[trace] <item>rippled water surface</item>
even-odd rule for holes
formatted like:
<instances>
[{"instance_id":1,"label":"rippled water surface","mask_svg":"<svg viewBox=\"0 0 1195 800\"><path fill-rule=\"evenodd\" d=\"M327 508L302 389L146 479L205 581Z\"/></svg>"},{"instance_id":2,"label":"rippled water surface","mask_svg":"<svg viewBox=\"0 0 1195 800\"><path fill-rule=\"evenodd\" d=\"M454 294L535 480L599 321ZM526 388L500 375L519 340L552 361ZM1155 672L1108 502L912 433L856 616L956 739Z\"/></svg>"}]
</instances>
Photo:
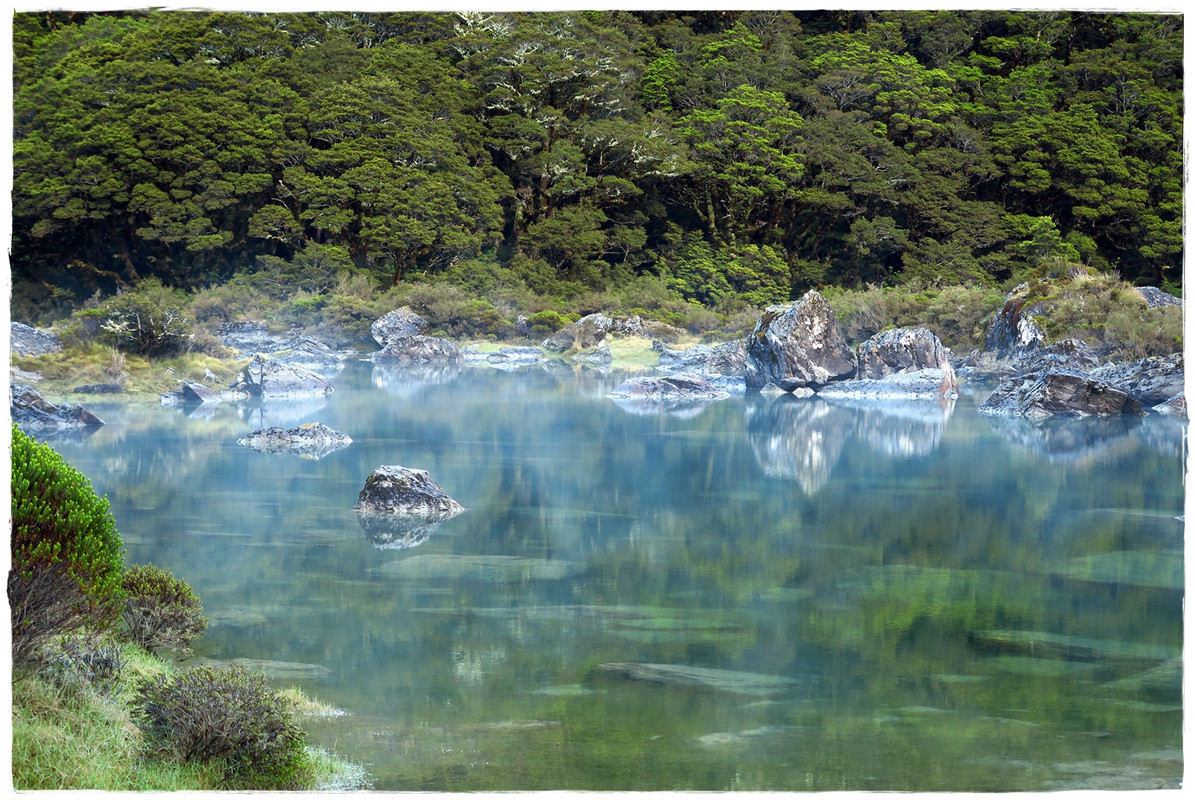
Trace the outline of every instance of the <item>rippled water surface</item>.
<instances>
[{"instance_id":1,"label":"rippled water surface","mask_svg":"<svg viewBox=\"0 0 1195 800\"><path fill-rule=\"evenodd\" d=\"M242 660L350 713L306 722L311 741L367 765L376 788L387 790L1025 790L1177 787L1182 772L1181 683L1183 544L1182 425L1162 419L1033 426L987 420L974 411L982 392L952 405L867 408L753 394L669 413L620 406L605 396L623 377L583 371L504 373L484 368L420 376L354 362L333 380L338 390L325 402L189 410L89 403L109 424L87 440L54 444L109 500L131 562L164 565L199 591L213 626L196 647L197 660ZM414 547L399 548L364 530L351 509L367 475L381 463L423 468L467 509ZM318 460L248 451L235 440L258 427L319 421L351 435L354 444Z\"/></svg>"}]
</instances>

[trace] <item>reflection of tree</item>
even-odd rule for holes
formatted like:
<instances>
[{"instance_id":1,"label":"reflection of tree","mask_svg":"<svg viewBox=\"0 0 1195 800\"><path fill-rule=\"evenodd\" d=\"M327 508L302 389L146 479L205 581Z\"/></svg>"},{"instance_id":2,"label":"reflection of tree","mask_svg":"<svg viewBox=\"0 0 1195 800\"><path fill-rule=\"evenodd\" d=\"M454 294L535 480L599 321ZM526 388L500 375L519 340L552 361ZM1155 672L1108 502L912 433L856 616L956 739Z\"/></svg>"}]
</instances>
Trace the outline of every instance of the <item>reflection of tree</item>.
<instances>
[{"instance_id":1,"label":"reflection of tree","mask_svg":"<svg viewBox=\"0 0 1195 800\"><path fill-rule=\"evenodd\" d=\"M772 400L753 396L748 401L746 413L748 436L759 464L767 476L797 481L805 495L813 495L824 486L856 424L856 412L833 406L819 400L804 400L781 396Z\"/></svg>"}]
</instances>

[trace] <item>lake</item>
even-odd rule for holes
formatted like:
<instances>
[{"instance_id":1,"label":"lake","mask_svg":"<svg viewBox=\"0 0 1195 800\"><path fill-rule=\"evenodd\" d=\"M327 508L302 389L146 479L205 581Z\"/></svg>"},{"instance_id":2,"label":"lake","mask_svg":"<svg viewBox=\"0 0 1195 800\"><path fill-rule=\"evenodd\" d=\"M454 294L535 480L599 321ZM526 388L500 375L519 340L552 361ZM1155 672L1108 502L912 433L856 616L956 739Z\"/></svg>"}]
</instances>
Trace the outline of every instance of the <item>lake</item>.
<instances>
[{"instance_id":1,"label":"lake","mask_svg":"<svg viewBox=\"0 0 1195 800\"><path fill-rule=\"evenodd\" d=\"M375 789L395 791L599 790L858 790L975 791L1178 788L1182 773L1183 424L1161 417L1029 424L986 419L975 412L986 391L968 390L955 402L871 408L754 394L663 414L620 405L605 396L625 376L568 368L507 373L481 367L423 375L354 361L332 380L337 390L325 401L180 409L144 404L86 403L109 423L88 439L52 443L109 501L131 563L156 563L184 579L199 593L213 625L195 647L195 662L239 660L349 713L304 721L311 741L368 767ZM424 469L467 510L406 549L364 529L351 509L366 477L382 463ZM349 434L354 443L319 460L255 452L235 442L253 429L316 421Z\"/></svg>"}]
</instances>

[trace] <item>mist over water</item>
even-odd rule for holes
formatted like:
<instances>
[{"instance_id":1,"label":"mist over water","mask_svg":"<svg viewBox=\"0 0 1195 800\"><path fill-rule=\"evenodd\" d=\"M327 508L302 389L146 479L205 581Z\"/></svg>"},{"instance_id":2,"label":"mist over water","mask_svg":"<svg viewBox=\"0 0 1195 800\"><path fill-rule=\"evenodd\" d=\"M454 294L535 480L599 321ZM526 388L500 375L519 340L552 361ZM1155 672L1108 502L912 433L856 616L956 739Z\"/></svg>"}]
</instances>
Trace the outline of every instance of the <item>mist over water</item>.
<instances>
[{"instance_id":1,"label":"mist over water","mask_svg":"<svg viewBox=\"0 0 1195 800\"><path fill-rule=\"evenodd\" d=\"M1010 790L1175 788L1182 775L1183 425L1162 418L1027 425L983 418L974 411L983 393L950 403L875 407L749 395L664 413L618 404L605 396L625 376L570 370L505 373L481 368L419 374L354 363L333 379L337 390L326 401L203 409L88 403L109 424L87 439L52 443L110 502L131 563L156 563L192 584L213 624L195 647L195 661L239 659L348 712L348 716L305 721L312 742L365 764L381 790ZM367 475L382 463L423 469L468 511L404 539L364 529L351 509ZM348 433L354 443L320 459L258 453L235 441L259 427L314 422Z\"/></svg>"}]
</instances>

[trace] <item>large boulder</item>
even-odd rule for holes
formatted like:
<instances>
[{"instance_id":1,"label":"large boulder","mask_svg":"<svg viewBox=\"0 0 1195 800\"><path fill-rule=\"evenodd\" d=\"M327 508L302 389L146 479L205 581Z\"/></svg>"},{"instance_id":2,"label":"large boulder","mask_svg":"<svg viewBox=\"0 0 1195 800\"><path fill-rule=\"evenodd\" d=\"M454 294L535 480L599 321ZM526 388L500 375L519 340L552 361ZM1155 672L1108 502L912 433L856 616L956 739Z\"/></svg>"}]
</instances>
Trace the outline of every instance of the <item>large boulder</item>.
<instances>
[{"instance_id":1,"label":"large boulder","mask_svg":"<svg viewBox=\"0 0 1195 800\"><path fill-rule=\"evenodd\" d=\"M243 370L230 389L235 392L245 392L251 396L265 399L272 398L326 396L332 393L333 387L324 376L299 364L290 364L258 354L252 360Z\"/></svg>"},{"instance_id":2,"label":"large boulder","mask_svg":"<svg viewBox=\"0 0 1195 800\"><path fill-rule=\"evenodd\" d=\"M958 398L957 383L953 370L948 366L944 369L930 368L906 372L893 373L879 379L868 378L836 382L819 389L817 395L824 398L867 400L933 400Z\"/></svg>"},{"instance_id":3,"label":"large boulder","mask_svg":"<svg viewBox=\"0 0 1195 800\"><path fill-rule=\"evenodd\" d=\"M276 426L255 431L237 440L239 445L261 452L273 454L290 453L317 460L333 452L348 446L353 441L349 436L317 422L300 425L296 428L286 429Z\"/></svg>"},{"instance_id":4,"label":"large boulder","mask_svg":"<svg viewBox=\"0 0 1195 800\"><path fill-rule=\"evenodd\" d=\"M958 384L950 359L950 352L932 332L925 328L898 328L879 333L862 343L858 349L858 380L878 382L882 392L907 393L906 387L919 396L926 394L927 387L930 395L947 396L957 395ZM913 375L919 376L919 380L910 380ZM857 390L866 390L863 385ZM827 389L840 388L836 385Z\"/></svg>"},{"instance_id":5,"label":"large boulder","mask_svg":"<svg viewBox=\"0 0 1195 800\"><path fill-rule=\"evenodd\" d=\"M607 335L614 328L614 320L599 312L587 316L562 328L542 343L542 348L550 352L560 353L572 350L582 350L597 347L604 343Z\"/></svg>"},{"instance_id":6,"label":"large boulder","mask_svg":"<svg viewBox=\"0 0 1195 800\"><path fill-rule=\"evenodd\" d=\"M62 350L63 346L54 334L39 330L19 322L10 322L10 351L20 356L35 356Z\"/></svg>"},{"instance_id":7,"label":"large boulder","mask_svg":"<svg viewBox=\"0 0 1195 800\"><path fill-rule=\"evenodd\" d=\"M991 416L1022 418L1035 422L1054 417L1082 417L1128 415L1139 415L1143 413L1142 404L1122 389L1079 372L1049 370L1007 380L996 389L979 409L979 413Z\"/></svg>"},{"instance_id":8,"label":"large boulder","mask_svg":"<svg viewBox=\"0 0 1195 800\"><path fill-rule=\"evenodd\" d=\"M669 374L690 374L700 376L719 389L742 392L745 387L744 377L747 367L747 352L746 341L742 339L715 346L699 345L683 350L669 348L661 341L653 341L653 348L659 355L657 371Z\"/></svg>"},{"instance_id":9,"label":"large boulder","mask_svg":"<svg viewBox=\"0 0 1195 800\"><path fill-rule=\"evenodd\" d=\"M10 408L12 421L24 430L51 433L97 428L104 425L104 421L80 405L58 406L45 399L32 387L21 384L13 384L10 388Z\"/></svg>"},{"instance_id":10,"label":"large boulder","mask_svg":"<svg viewBox=\"0 0 1195 800\"><path fill-rule=\"evenodd\" d=\"M381 465L368 476L353 510L359 515L395 515L424 518L430 521L447 519L466 510L445 492L430 476L426 470L413 469L398 465Z\"/></svg>"},{"instance_id":11,"label":"large boulder","mask_svg":"<svg viewBox=\"0 0 1195 800\"><path fill-rule=\"evenodd\" d=\"M1045 340L1045 333L1035 321L1034 316L1043 309L1038 305L1030 302L1030 284L1024 283L1016 287L1007 295L1004 303L990 325L985 338L985 350L1000 358L1011 359L1021 357L1027 352L1041 346Z\"/></svg>"},{"instance_id":12,"label":"large boulder","mask_svg":"<svg viewBox=\"0 0 1195 800\"><path fill-rule=\"evenodd\" d=\"M399 365L460 365L463 361L462 351L452 342L444 338L415 335L392 340L381 350L374 352L371 356L372 362Z\"/></svg>"},{"instance_id":13,"label":"large boulder","mask_svg":"<svg viewBox=\"0 0 1195 800\"><path fill-rule=\"evenodd\" d=\"M383 348L396 340L409 337L424 335L429 327L428 321L406 306L387 313L373 322L370 327L370 332L375 341Z\"/></svg>"},{"instance_id":14,"label":"large boulder","mask_svg":"<svg viewBox=\"0 0 1195 800\"><path fill-rule=\"evenodd\" d=\"M1183 392L1185 372L1183 353L1176 353L1168 356L1145 358L1129 364L1105 365L1089 371L1092 377L1115 385L1123 389L1132 397L1146 407L1156 406Z\"/></svg>"},{"instance_id":15,"label":"large boulder","mask_svg":"<svg viewBox=\"0 0 1195 800\"><path fill-rule=\"evenodd\" d=\"M747 342L746 386L757 389L771 383L787 391L802 387L816 389L834 381L852 378L857 370L857 362L827 301L817 291L811 291L795 303L767 307L761 316Z\"/></svg>"}]
</instances>

